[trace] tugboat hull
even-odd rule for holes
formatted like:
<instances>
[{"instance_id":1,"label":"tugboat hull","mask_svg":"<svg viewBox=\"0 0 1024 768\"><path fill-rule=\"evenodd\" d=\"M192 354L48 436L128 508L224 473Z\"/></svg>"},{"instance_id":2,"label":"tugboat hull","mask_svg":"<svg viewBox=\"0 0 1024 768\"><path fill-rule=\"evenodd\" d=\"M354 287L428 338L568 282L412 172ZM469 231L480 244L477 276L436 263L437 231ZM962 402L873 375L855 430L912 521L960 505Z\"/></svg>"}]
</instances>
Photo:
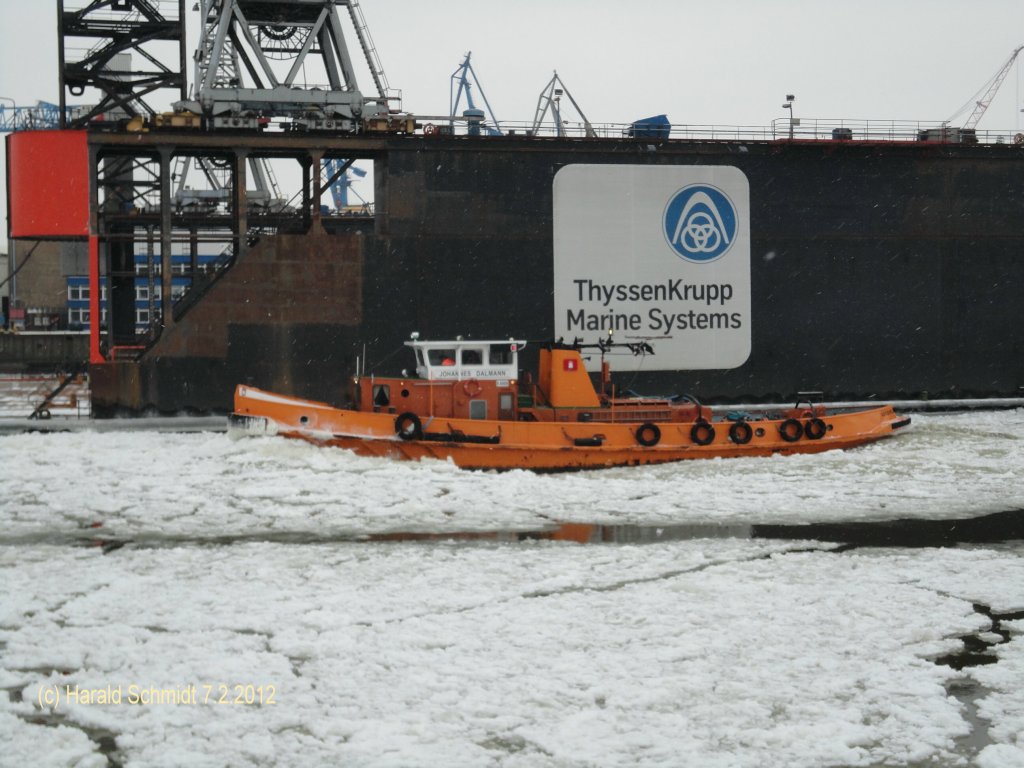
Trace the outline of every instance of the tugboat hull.
<instances>
[{"instance_id":1,"label":"tugboat hull","mask_svg":"<svg viewBox=\"0 0 1024 768\"><path fill-rule=\"evenodd\" d=\"M810 409L799 418L752 417L739 422L552 422L483 420L440 417L419 419L410 413L366 412L334 408L326 404L276 394L241 385L235 391L235 407L229 423L232 435L275 435L351 450L360 455L405 460L440 459L466 469L523 469L555 471L664 463L692 459L751 457L811 453L857 447L889 436L910 422L888 406L859 411L818 416ZM749 429L734 429L737 423L748 425ZM656 431L657 444L647 445Z\"/></svg>"}]
</instances>

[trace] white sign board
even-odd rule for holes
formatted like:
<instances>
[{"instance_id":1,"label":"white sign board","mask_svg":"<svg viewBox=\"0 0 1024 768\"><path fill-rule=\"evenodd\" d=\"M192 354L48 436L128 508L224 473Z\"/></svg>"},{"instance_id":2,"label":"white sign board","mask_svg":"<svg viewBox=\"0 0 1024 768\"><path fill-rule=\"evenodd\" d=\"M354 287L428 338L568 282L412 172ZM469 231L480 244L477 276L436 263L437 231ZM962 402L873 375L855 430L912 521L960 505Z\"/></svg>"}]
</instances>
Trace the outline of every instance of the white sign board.
<instances>
[{"instance_id":1,"label":"white sign board","mask_svg":"<svg viewBox=\"0 0 1024 768\"><path fill-rule=\"evenodd\" d=\"M750 212L748 179L738 168L727 166L662 166L575 164L560 169L554 179L554 280L555 336L592 342L612 331L614 341L650 340L655 356L616 358L613 366L618 370L728 369L743 365L751 351Z\"/></svg>"}]
</instances>

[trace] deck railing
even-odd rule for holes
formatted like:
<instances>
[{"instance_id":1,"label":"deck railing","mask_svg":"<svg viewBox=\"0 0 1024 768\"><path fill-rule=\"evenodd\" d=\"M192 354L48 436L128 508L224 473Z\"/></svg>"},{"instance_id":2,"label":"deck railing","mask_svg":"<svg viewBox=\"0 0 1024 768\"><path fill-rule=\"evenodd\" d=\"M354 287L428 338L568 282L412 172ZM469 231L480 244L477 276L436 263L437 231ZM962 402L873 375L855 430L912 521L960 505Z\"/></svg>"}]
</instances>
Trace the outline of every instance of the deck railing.
<instances>
[{"instance_id":1,"label":"deck railing","mask_svg":"<svg viewBox=\"0 0 1024 768\"><path fill-rule=\"evenodd\" d=\"M1024 132L1020 129L989 129L968 131L937 121L862 119L830 119L802 118L791 126L789 118L778 118L769 125L675 124L660 126L638 126L627 123L591 123L590 127L599 138L660 138L725 141L827 141L844 140L890 142L939 141L949 143L1024 144ZM534 132L532 124L502 121L501 128L505 135L534 135L542 137L586 138L586 128L582 122L567 121L560 126L553 123L544 123Z\"/></svg>"}]
</instances>

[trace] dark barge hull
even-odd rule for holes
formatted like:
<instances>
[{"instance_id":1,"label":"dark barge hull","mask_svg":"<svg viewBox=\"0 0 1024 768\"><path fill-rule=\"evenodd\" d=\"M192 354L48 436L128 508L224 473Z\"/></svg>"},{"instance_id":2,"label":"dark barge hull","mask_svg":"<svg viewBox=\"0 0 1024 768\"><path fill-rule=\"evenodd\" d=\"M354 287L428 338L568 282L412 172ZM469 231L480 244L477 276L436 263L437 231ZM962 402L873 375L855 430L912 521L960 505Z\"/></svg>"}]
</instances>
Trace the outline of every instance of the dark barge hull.
<instances>
[{"instance_id":1,"label":"dark barge hull","mask_svg":"<svg viewBox=\"0 0 1024 768\"><path fill-rule=\"evenodd\" d=\"M365 343L369 363L388 357L414 329L425 338L453 336L550 338L553 333L553 179L558 170L570 164L721 165L737 167L750 185L751 354L745 363L732 370L666 371L624 375L621 384L646 393L692 392L716 401L778 400L801 390L821 390L830 399L1020 396L1024 381L1024 149L1011 145L958 145L905 142L718 142L417 136L413 137L306 139L308 143L375 160L377 213L372 220L330 223L314 215L304 233L268 235L247 250L139 359L92 365L95 412L228 410L236 383L339 403ZM95 156L129 147L219 142L220 147L274 147L277 137L175 137L94 134L89 139ZM381 367L382 374L410 364L400 354Z\"/></svg>"}]
</instances>

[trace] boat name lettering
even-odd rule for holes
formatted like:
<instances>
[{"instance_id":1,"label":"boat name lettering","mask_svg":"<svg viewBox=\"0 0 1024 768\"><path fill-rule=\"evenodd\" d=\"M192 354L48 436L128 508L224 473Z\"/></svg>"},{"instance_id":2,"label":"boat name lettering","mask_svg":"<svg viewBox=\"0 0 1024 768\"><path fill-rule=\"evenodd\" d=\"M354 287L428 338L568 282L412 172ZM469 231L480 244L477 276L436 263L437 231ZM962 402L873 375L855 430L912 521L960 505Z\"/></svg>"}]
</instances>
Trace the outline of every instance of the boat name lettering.
<instances>
[{"instance_id":1,"label":"boat name lettering","mask_svg":"<svg viewBox=\"0 0 1024 768\"><path fill-rule=\"evenodd\" d=\"M709 306L716 303L720 306L731 300L734 294L733 286L728 283L723 284L687 283L680 279L667 280L663 283L647 284L606 284L587 279L574 279L572 283L576 286L577 301L601 302L607 308L613 300L622 301L688 301L703 302Z\"/></svg>"},{"instance_id":2,"label":"boat name lettering","mask_svg":"<svg viewBox=\"0 0 1024 768\"><path fill-rule=\"evenodd\" d=\"M447 367L434 367L432 370L432 378L439 379L480 378L494 378L508 375L508 368L498 368L494 369L488 368L463 367L463 369Z\"/></svg>"}]
</instances>

